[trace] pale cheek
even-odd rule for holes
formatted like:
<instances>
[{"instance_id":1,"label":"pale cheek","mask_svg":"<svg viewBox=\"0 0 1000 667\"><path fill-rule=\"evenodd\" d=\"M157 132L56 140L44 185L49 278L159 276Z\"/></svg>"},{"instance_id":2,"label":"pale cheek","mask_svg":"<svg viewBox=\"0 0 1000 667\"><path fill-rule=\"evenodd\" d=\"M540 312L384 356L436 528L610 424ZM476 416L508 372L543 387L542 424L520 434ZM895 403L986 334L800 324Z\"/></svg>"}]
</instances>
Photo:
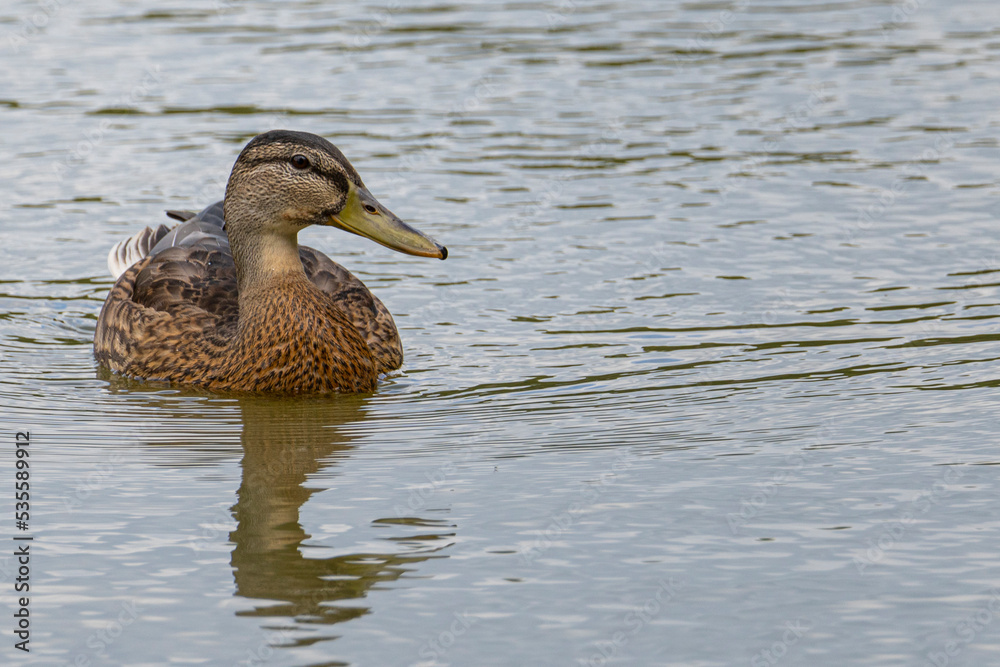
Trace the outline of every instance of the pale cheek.
<instances>
[{"instance_id":1,"label":"pale cheek","mask_svg":"<svg viewBox=\"0 0 1000 667\"><path fill-rule=\"evenodd\" d=\"M315 224L318 211L318 209L292 206L288 206L279 213L276 226L283 231L288 232L296 232L310 225Z\"/></svg>"},{"instance_id":2,"label":"pale cheek","mask_svg":"<svg viewBox=\"0 0 1000 667\"><path fill-rule=\"evenodd\" d=\"M309 217L309 212L303 208L294 206L290 206L283 209L278 217L283 221L289 223L295 223L296 221L300 221Z\"/></svg>"}]
</instances>

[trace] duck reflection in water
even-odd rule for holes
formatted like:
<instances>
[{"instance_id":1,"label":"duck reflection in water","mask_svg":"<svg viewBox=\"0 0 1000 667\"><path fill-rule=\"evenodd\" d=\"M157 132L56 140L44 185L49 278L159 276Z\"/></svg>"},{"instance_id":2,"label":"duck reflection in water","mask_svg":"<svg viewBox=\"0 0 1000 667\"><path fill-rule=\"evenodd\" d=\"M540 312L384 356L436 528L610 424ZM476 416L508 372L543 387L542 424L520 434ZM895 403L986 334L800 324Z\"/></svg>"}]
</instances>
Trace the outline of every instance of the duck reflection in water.
<instances>
[{"instance_id":1,"label":"duck reflection in water","mask_svg":"<svg viewBox=\"0 0 1000 667\"><path fill-rule=\"evenodd\" d=\"M238 614L265 617L291 617L300 622L330 624L348 620L367 614L369 608L356 605L338 606L329 603L365 597L373 586L397 580L419 562L432 558L449 544L403 553L361 553L321 558L323 546L307 544L308 536L300 521L300 509L317 489L306 486L307 478L337 459L347 457L353 438L335 427L363 419L365 397L341 396L335 401L249 397L239 399L242 414L243 476L233 513L238 525L229 537L235 546L232 557L237 595L248 599L267 600L268 604ZM420 519L398 517L377 520L379 524L428 525ZM450 526L442 526L446 532L440 535L421 535L421 542L450 538ZM305 557L306 549L312 550L311 557ZM395 545L400 537L389 537Z\"/></svg>"}]
</instances>

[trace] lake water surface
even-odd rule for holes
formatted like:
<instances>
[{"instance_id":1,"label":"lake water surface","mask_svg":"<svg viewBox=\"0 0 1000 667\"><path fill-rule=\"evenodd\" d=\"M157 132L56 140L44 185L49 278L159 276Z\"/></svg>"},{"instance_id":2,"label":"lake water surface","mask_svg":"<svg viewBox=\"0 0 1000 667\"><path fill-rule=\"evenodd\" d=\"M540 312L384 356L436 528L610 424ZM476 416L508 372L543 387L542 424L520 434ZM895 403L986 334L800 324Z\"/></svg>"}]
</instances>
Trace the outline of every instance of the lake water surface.
<instances>
[{"instance_id":1,"label":"lake water surface","mask_svg":"<svg viewBox=\"0 0 1000 667\"><path fill-rule=\"evenodd\" d=\"M555 0L549 2L331 1L8 2L0 12L0 178L8 201L0 228L0 404L4 423L0 491L8 545L14 545L14 437L31 432L31 653L14 649L14 556L0 557L0 663L37 665L867 665L983 665L1000 663L1000 528L996 391L1000 382L1000 231L997 224L1000 9L994 2ZM330 229L308 229L300 237L354 271L389 306L401 331L407 363L372 395L309 399L231 397L125 382L98 371L90 349L96 318L112 282L104 263L109 246L174 209L198 209L221 197L234 157L253 135L277 127L321 133L343 149L381 202L450 248L447 262L408 257Z\"/></svg>"}]
</instances>

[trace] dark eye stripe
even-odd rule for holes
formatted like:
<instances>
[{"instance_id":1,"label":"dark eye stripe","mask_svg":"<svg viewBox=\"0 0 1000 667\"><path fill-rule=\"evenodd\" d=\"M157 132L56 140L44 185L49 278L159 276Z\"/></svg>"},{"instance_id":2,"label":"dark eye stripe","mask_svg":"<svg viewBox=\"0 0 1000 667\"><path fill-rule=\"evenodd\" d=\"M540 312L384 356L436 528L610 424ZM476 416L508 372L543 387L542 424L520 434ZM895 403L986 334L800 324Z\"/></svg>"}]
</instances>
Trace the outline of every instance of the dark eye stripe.
<instances>
[{"instance_id":1,"label":"dark eye stripe","mask_svg":"<svg viewBox=\"0 0 1000 667\"><path fill-rule=\"evenodd\" d=\"M346 193L349 189L348 178L343 174L336 171L328 171L323 169L317 165L312 165L312 173L316 174L334 183L341 190ZM241 165L242 170L247 170L260 165L272 163L287 165L289 162L288 158L269 157L261 158L243 159Z\"/></svg>"}]
</instances>

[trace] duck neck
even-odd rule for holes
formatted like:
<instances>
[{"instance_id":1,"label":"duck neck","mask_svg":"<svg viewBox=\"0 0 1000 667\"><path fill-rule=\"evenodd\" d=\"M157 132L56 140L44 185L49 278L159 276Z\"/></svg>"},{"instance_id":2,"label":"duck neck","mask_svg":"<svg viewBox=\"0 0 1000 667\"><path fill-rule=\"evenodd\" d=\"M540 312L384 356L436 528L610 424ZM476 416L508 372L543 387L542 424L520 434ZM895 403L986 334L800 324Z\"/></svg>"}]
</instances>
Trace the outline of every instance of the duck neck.
<instances>
[{"instance_id":1,"label":"duck neck","mask_svg":"<svg viewBox=\"0 0 1000 667\"><path fill-rule=\"evenodd\" d=\"M268 233L240 234L230 232L230 240L237 276L239 299L242 307L244 299L261 292L271 290L290 281L307 280L300 258L296 232L282 233L278 232Z\"/></svg>"}]
</instances>

